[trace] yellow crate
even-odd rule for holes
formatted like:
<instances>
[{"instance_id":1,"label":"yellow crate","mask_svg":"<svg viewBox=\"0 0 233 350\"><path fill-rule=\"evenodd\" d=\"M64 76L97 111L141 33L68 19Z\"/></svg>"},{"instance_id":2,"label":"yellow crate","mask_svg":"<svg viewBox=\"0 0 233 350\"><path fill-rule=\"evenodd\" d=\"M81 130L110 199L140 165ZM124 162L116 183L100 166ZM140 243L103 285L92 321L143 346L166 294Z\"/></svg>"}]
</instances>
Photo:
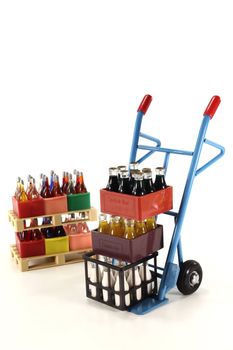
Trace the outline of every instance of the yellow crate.
<instances>
[{"instance_id":1,"label":"yellow crate","mask_svg":"<svg viewBox=\"0 0 233 350\"><path fill-rule=\"evenodd\" d=\"M64 252L68 252L69 250L69 238L68 236L65 236L61 237L57 237L53 238L45 239L45 249L46 255L54 254Z\"/></svg>"}]
</instances>

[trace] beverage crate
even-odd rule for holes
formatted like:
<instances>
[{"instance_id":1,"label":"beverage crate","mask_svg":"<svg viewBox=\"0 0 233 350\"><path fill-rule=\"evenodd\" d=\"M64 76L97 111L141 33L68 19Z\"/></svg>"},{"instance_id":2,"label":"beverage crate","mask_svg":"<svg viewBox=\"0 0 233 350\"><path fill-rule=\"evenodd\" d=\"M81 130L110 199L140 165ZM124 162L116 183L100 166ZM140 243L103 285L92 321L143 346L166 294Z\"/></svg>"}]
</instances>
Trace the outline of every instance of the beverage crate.
<instances>
[{"instance_id":1,"label":"beverage crate","mask_svg":"<svg viewBox=\"0 0 233 350\"><path fill-rule=\"evenodd\" d=\"M48 238L46 239L45 237L45 254L48 255L65 252L68 252L69 250L69 240L68 236L63 236L61 237Z\"/></svg>"},{"instance_id":2,"label":"beverage crate","mask_svg":"<svg viewBox=\"0 0 233 350\"><path fill-rule=\"evenodd\" d=\"M150 231L133 239L126 239L121 237L113 236L103 233L98 232L98 230L92 230L92 245L93 251L97 254L114 258L133 263L163 248L163 225L157 225L156 229Z\"/></svg>"},{"instance_id":3,"label":"beverage crate","mask_svg":"<svg viewBox=\"0 0 233 350\"><path fill-rule=\"evenodd\" d=\"M170 185L168 187L159 191L142 196L136 196L118 193L109 191L105 189L100 190L100 198L101 212L113 215L139 220L143 220L147 218L167 211L173 208L173 189Z\"/></svg>"},{"instance_id":4,"label":"beverage crate","mask_svg":"<svg viewBox=\"0 0 233 350\"><path fill-rule=\"evenodd\" d=\"M24 241L20 241L19 237L19 233L16 233L15 236L16 240L16 244L18 251L20 257L23 258L36 256L45 255L45 242L44 238L42 238L38 240Z\"/></svg>"},{"instance_id":5,"label":"beverage crate","mask_svg":"<svg viewBox=\"0 0 233 350\"><path fill-rule=\"evenodd\" d=\"M28 201L22 202L18 201L15 197L12 197L12 201L13 209L14 213L20 218L34 217L43 215L44 213L44 199L41 197Z\"/></svg>"},{"instance_id":6,"label":"beverage crate","mask_svg":"<svg viewBox=\"0 0 233 350\"><path fill-rule=\"evenodd\" d=\"M85 249L91 249L92 247L92 239L91 232L88 232L84 233L72 234L68 235L69 239L69 247L70 251L74 250Z\"/></svg>"},{"instance_id":7,"label":"beverage crate","mask_svg":"<svg viewBox=\"0 0 233 350\"><path fill-rule=\"evenodd\" d=\"M65 195L61 195L61 196L50 198L43 198L44 204L44 215L50 215L60 213L64 213L68 211L67 200L67 196Z\"/></svg>"},{"instance_id":8,"label":"beverage crate","mask_svg":"<svg viewBox=\"0 0 233 350\"><path fill-rule=\"evenodd\" d=\"M83 255L85 266L86 296L89 298L108 305L119 310L125 310L152 295L157 294L157 264L156 262L157 252L154 253L134 263L123 266L116 266L109 262L99 260L97 255L93 251ZM141 264L144 270L144 277L146 274L146 264L152 259L153 261L153 266L151 272L151 279L141 281L140 285L135 285L135 272ZM124 276L126 276L132 271L133 286L126 290L125 289ZM111 281L111 274L115 275L119 274L119 291L116 291ZM108 271L108 287L105 287L101 281L101 273L104 269ZM94 268L94 275L96 282L91 282L91 272Z\"/></svg>"},{"instance_id":9,"label":"beverage crate","mask_svg":"<svg viewBox=\"0 0 233 350\"><path fill-rule=\"evenodd\" d=\"M67 199L68 211L71 211L89 209L90 207L90 194L88 191L87 193L83 193L77 194L67 195Z\"/></svg>"}]
</instances>

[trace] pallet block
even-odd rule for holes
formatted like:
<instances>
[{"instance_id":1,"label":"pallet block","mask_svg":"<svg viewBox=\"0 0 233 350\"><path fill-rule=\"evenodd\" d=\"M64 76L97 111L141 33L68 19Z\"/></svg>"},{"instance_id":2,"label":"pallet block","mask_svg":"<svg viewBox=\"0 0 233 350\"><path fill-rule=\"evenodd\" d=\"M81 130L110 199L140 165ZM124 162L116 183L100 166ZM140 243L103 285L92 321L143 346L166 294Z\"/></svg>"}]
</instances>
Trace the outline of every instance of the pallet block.
<instances>
[{"instance_id":1,"label":"pallet block","mask_svg":"<svg viewBox=\"0 0 233 350\"><path fill-rule=\"evenodd\" d=\"M73 263L82 262L83 258L82 257L84 253L91 251L91 249L86 249L66 252L64 253L53 254L49 255L37 256L25 258L21 258L19 255L18 249L17 249L16 245L11 245L10 250L11 248L11 254L14 259L16 262L19 268L22 272L33 270L46 268L51 267L64 265Z\"/></svg>"},{"instance_id":2,"label":"pallet block","mask_svg":"<svg viewBox=\"0 0 233 350\"><path fill-rule=\"evenodd\" d=\"M57 226L61 226L65 225L69 223L73 223L85 221L97 221L97 210L94 208L89 208L91 209L77 211L73 211L62 213L50 215L46 215L34 217L26 218L18 218L14 212L9 210L8 214L8 218L13 227L15 232L20 232L24 231L31 230L31 227L25 227L25 220L29 219L38 218L43 218L47 217L51 218L52 224L42 225L38 225L40 226L33 227L34 229L38 228L39 229L49 227ZM85 213L85 219L79 219L75 220L63 221L62 216L69 214L78 214L81 213Z\"/></svg>"}]
</instances>

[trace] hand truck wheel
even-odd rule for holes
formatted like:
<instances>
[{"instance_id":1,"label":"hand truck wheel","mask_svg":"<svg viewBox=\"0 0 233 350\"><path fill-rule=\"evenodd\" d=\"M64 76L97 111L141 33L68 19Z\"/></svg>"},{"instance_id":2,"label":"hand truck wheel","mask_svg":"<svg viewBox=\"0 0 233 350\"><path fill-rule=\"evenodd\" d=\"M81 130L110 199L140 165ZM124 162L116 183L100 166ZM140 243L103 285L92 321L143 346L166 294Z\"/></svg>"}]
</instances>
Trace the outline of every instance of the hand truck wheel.
<instances>
[{"instance_id":1,"label":"hand truck wheel","mask_svg":"<svg viewBox=\"0 0 233 350\"><path fill-rule=\"evenodd\" d=\"M200 264L194 260L188 260L181 264L179 275L177 282L177 287L180 292L185 295L189 295L195 292L199 287L201 283L203 274L202 269Z\"/></svg>"}]
</instances>

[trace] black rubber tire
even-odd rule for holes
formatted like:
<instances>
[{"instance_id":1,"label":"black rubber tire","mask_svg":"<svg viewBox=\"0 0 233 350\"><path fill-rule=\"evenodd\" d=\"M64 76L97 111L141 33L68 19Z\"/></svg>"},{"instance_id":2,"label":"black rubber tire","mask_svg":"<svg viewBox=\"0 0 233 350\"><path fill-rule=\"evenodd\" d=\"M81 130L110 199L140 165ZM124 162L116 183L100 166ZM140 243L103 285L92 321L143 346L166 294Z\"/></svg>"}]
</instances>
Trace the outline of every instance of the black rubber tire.
<instances>
[{"instance_id":1,"label":"black rubber tire","mask_svg":"<svg viewBox=\"0 0 233 350\"><path fill-rule=\"evenodd\" d=\"M181 266L177 282L177 287L180 292L185 295L189 295L195 292L199 287L201 283L203 275L202 269L200 264L194 260L186 260Z\"/></svg>"}]
</instances>

